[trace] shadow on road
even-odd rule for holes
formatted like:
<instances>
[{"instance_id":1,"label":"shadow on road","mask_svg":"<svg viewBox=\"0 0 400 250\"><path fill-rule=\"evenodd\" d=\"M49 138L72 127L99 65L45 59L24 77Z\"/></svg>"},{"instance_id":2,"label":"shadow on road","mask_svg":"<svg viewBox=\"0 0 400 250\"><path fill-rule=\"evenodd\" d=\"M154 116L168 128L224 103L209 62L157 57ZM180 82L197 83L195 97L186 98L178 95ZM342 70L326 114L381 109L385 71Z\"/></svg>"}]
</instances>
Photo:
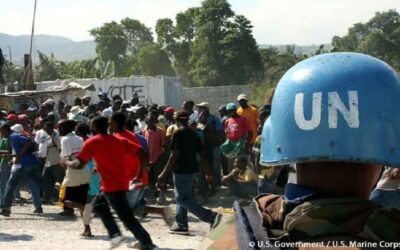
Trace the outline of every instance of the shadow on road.
<instances>
[{"instance_id":1,"label":"shadow on road","mask_svg":"<svg viewBox=\"0 0 400 250\"><path fill-rule=\"evenodd\" d=\"M14 235L10 234L0 233L0 242L4 242L21 241L30 241L34 238L30 235L23 234L19 235Z\"/></svg>"},{"instance_id":2,"label":"shadow on road","mask_svg":"<svg viewBox=\"0 0 400 250\"><path fill-rule=\"evenodd\" d=\"M46 212L42 214L23 213L16 213L16 214L32 216L34 218L20 218L18 219L25 220L42 220L44 219L50 221L74 221L79 219L79 217L74 215L75 216L61 216L57 214L59 213L46 213ZM9 218L12 219L12 218L13 217Z\"/></svg>"}]
</instances>

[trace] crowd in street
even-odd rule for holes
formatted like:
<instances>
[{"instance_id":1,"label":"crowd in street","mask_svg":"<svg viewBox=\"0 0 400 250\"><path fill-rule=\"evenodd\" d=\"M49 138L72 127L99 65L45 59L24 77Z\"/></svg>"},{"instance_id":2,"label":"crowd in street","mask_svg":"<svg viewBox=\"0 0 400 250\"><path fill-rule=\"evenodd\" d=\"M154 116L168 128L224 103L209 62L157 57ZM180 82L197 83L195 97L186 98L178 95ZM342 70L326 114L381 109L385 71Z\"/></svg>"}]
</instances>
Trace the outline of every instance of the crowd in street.
<instances>
[{"instance_id":1,"label":"crowd in street","mask_svg":"<svg viewBox=\"0 0 400 250\"><path fill-rule=\"evenodd\" d=\"M43 214L42 203L58 203L60 207L59 216L74 216L78 211L83 223L82 237L92 237L94 233L89 225L94 215L100 218L108 232L112 248L120 246L125 240L112 214L112 210L138 241L137 247L141 249L157 249L150 235L137 219L152 213L162 217L172 234L189 234L188 211L214 229L221 223L222 215L206 207L210 196L217 195L224 186L235 201L248 200L255 196L264 217L269 213L268 207L279 208L283 203L283 197L288 200L312 192L298 184L302 181L308 185L330 185L328 189L338 193L342 185L353 173L347 165L344 176L321 182L321 178L332 170L331 176L340 176L339 167L332 161L333 168L304 167L301 163L287 165L283 159L280 164L269 163L262 166L263 158L274 154L261 155L271 144L275 137L267 135L272 131L270 123L264 125L271 112L271 104L258 107L249 104L249 98L244 94L238 95L236 101L221 106L215 115L207 102L195 103L189 100L184 102L180 108L156 105L143 106L136 95L125 101L118 95L110 97L100 91L97 101L88 97L76 98L72 106L49 98L36 109L27 106L20 112L0 110L0 164L0 214L7 217L12 216L12 204L23 200L20 194L21 187L27 188L31 195L34 209L32 213ZM398 208L399 170L387 167L380 172L380 181L371 186L375 190L364 193L375 203L390 208ZM173 190L176 207L175 217L167 201L168 190ZM312 182L299 178L300 172L313 169L306 177L313 176ZM346 183L345 194L352 184L356 190L361 185ZM357 171L352 179L362 178L361 172ZM305 125L296 118L299 127ZM270 152L275 152L281 153L278 147ZM273 219L275 214L266 216ZM270 141L263 141L268 137ZM273 223L267 219L266 223Z\"/></svg>"},{"instance_id":2,"label":"crowd in street","mask_svg":"<svg viewBox=\"0 0 400 250\"><path fill-rule=\"evenodd\" d=\"M136 238L140 249L157 249L150 235L137 219L150 213L161 215L173 234L189 234L188 211L215 229L221 222L222 215L206 207L210 196L217 195L223 186L229 190L232 197L240 202L254 197L269 238L285 241L305 241L316 238L341 240L356 237L371 241L381 240L391 242L399 239L399 194L400 175L397 151L397 130L400 120L395 116L388 116L387 108L374 101L358 102L371 97L360 82L374 86L382 83L374 74L386 74L387 85L397 90L389 93L382 87L374 93L389 101L398 99L398 77L381 62L361 54L338 54L323 55L321 60L310 60L320 78L326 79L325 68L331 65L342 72L330 75L327 82L333 86L323 85L314 78L303 77L303 63L298 64L278 85L273 103L274 111L271 115L271 105L256 107L250 104L247 95L240 93L235 101L219 107L218 114L213 113L208 102L195 103L189 100L184 102L180 108L156 105L143 106L135 94L130 100L124 100L118 95L110 97L101 91L96 101L88 97L76 98L72 106L49 98L36 109L27 106L20 112L1 110L0 115L0 215L12 216L12 204L21 201L20 188L29 188L34 208L33 213L43 214L42 203L59 202L61 216L73 216L77 212L81 215L83 226L82 237L93 237L90 221L95 216L100 218L108 232L112 248L121 245L125 240L113 216L111 209ZM327 124L321 126L322 92L312 92L321 88L327 93ZM354 64L349 58L367 62L355 72L353 67L338 65L344 62ZM175 217L167 203L167 191L174 189ZM304 111L304 92L313 97L312 108L308 113ZM345 88L349 103L348 109L337 92ZM344 76L349 77L350 88L338 87ZM382 71L368 68L370 64ZM297 88L305 88L299 92L293 91ZM371 117L364 116L367 109ZM395 98L385 98L396 93ZM378 129L384 125L389 129ZM361 140L364 144L353 144Z\"/></svg>"},{"instance_id":3,"label":"crowd in street","mask_svg":"<svg viewBox=\"0 0 400 250\"><path fill-rule=\"evenodd\" d=\"M248 97L244 94L239 95L236 101L219 107L218 114L212 114L209 102L196 103L186 100L178 111L175 107L155 105L143 106L136 95L125 101L118 95L110 97L104 92L100 92L96 101L87 96L75 99L73 105L49 99L36 108L27 106L20 112L0 110L1 135L0 146L1 159L0 184L0 198L1 216L12 216L12 203L24 201L20 194L21 186L27 187L31 195L34 208L33 213L43 214L42 204L58 202L60 209L59 216L75 216L76 211L80 214L84 226L81 237L93 237L90 222L94 215L100 217L108 231L112 247L120 245L124 239L110 211L111 207L123 223L138 239L141 249L155 249L151 237L135 217L144 217L150 213L161 215L172 233L187 234L189 230L187 213L190 212L214 228L220 223L222 215L204 207L208 202L209 197L218 193L222 186L226 185L235 199L248 199L260 192L280 192L281 188L275 182L277 169L262 170L259 164L261 126L270 113L270 104L259 108L249 105ZM167 204L166 195L168 189L173 189L176 206L175 220L171 209Z\"/></svg>"}]
</instances>

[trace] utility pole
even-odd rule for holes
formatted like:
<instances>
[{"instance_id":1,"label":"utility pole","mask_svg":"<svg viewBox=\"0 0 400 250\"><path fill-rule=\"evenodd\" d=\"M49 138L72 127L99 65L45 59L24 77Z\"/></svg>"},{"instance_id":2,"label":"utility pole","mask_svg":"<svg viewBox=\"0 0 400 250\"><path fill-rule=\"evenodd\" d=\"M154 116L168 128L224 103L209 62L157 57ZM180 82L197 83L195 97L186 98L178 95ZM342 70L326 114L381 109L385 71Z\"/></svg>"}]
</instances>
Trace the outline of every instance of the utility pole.
<instances>
[{"instance_id":1,"label":"utility pole","mask_svg":"<svg viewBox=\"0 0 400 250\"><path fill-rule=\"evenodd\" d=\"M35 0L34 3L34 10L33 15L32 28L30 44L30 48L28 64L27 71L26 89L31 90L35 89L34 84L33 72L32 61L32 52L34 33L34 28L35 24L36 12L37 0Z\"/></svg>"},{"instance_id":2,"label":"utility pole","mask_svg":"<svg viewBox=\"0 0 400 250\"><path fill-rule=\"evenodd\" d=\"M11 64L12 62L12 52L11 47L12 46L8 45L9 51L9 57Z\"/></svg>"}]
</instances>

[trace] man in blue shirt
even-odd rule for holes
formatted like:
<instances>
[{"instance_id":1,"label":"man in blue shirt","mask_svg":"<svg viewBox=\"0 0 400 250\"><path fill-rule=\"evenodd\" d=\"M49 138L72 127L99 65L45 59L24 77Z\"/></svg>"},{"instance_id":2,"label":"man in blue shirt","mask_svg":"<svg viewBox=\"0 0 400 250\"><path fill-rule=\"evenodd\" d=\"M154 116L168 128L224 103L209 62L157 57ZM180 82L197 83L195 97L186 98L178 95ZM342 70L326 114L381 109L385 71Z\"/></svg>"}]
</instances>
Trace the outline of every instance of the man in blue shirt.
<instances>
[{"instance_id":1,"label":"man in blue shirt","mask_svg":"<svg viewBox=\"0 0 400 250\"><path fill-rule=\"evenodd\" d=\"M38 159L33 155L32 148L32 144L31 140L27 137L19 134L12 131L9 124L5 124L0 128L0 132L3 137L8 139L8 142L12 149L15 154L15 160L14 162L16 166L9 179L6 186L5 193L1 201L0 206L2 209L0 214L4 216L10 216L11 212L11 207L13 196L14 190L18 185L26 176L31 178L38 187L44 192L50 195L57 196L54 189L53 189L43 180L39 169L40 163Z\"/></svg>"},{"instance_id":2,"label":"man in blue shirt","mask_svg":"<svg viewBox=\"0 0 400 250\"><path fill-rule=\"evenodd\" d=\"M210 108L209 103L205 102L196 105L199 111L198 122L203 125L204 129L203 130L205 138L205 152L208 162L210 162L215 188L219 189L221 185L222 176L221 159L221 155L220 146L225 140L225 136L224 129L220 120L215 116L210 113Z\"/></svg>"}]
</instances>

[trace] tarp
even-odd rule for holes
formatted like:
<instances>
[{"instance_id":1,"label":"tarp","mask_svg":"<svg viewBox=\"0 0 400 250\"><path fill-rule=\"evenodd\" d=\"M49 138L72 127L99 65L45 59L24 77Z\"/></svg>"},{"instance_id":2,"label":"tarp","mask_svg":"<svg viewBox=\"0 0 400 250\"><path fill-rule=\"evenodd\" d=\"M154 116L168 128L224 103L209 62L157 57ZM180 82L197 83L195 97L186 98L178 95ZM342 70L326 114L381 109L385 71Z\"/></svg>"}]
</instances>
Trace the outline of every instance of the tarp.
<instances>
[{"instance_id":1,"label":"tarp","mask_svg":"<svg viewBox=\"0 0 400 250\"><path fill-rule=\"evenodd\" d=\"M75 90L86 90L95 91L95 88L93 84L90 84L84 85L71 81L63 80L59 80L59 85L50 87L40 91L36 90L30 90L14 92L8 92L0 94L0 98L1 96L8 97L28 96L32 97L36 95L48 94L55 93L63 92Z\"/></svg>"}]
</instances>

